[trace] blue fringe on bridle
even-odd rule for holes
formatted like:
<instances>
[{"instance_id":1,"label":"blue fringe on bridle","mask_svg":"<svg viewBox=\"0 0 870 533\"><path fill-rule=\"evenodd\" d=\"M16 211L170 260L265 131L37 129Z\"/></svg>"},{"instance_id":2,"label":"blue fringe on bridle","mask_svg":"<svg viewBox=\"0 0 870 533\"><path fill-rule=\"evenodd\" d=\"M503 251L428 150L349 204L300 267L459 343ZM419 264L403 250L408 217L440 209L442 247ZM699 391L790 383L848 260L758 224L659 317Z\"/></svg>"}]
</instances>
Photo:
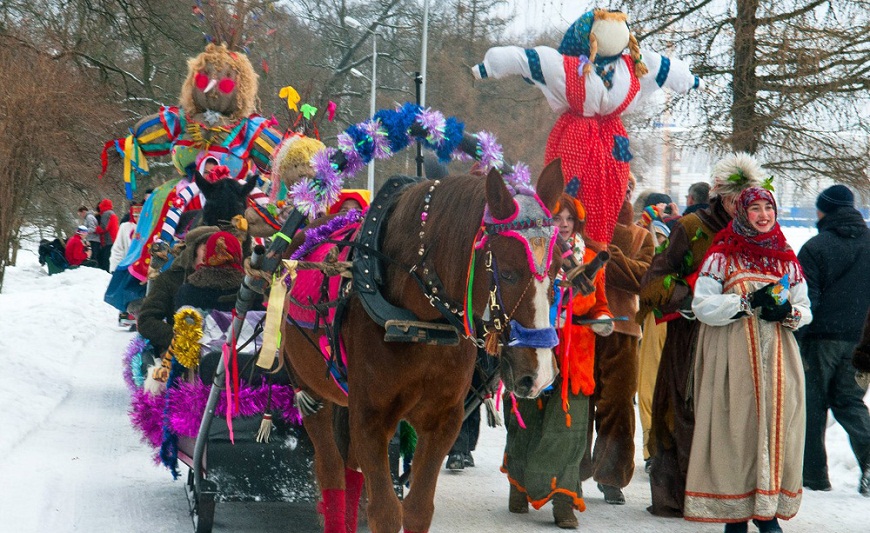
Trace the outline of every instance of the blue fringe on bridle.
<instances>
[{"instance_id":1,"label":"blue fringe on bridle","mask_svg":"<svg viewBox=\"0 0 870 533\"><path fill-rule=\"evenodd\" d=\"M544 348L549 349L558 345L558 336L555 328L551 327L539 329L529 328L525 328L515 320L511 320L508 347L538 348Z\"/></svg>"}]
</instances>

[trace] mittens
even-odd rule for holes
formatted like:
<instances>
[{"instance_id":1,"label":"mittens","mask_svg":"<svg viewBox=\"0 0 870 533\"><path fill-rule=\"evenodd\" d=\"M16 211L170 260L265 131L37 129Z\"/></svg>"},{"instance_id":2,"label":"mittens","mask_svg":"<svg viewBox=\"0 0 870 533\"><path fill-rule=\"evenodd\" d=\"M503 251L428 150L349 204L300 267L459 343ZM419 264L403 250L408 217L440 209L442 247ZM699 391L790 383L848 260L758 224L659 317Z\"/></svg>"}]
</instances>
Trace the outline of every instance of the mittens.
<instances>
[{"instance_id":1,"label":"mittens","mask_svg":"<svg viewBox=\"0 0 870 533\"><path fill-rule=\"evenodd\" d=\"M792 310L792 306L790 302L786 300L782 305L764 306L761 308L760 319L773 322L781 322L791 314Z\"/></svg>"},{"instance_id":2,"label":"mittens","mask_svg":"<svg viewBox=\"0 0 870 533\"><path fill-rule=\"evenodd\" d=\"M760 307L775 307L778 305L775 299L770 292L770 289L774 286L773 282L764 286L750 294L751 309L754 309Z\"/></svg>"}]
</instances>

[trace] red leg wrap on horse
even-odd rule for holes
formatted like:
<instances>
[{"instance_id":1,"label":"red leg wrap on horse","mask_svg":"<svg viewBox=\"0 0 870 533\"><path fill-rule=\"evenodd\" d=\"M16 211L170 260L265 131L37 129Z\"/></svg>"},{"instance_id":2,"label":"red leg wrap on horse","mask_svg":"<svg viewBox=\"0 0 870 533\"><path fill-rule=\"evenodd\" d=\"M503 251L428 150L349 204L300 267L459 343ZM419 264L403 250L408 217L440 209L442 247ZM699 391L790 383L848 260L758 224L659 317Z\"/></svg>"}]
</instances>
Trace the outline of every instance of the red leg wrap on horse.
<instances>
[{"instance_id":1,"label":"red leg wrap on horse","mask_svg":"<svg viewBox=\"0 0 870 533\"><path fill-rule=\"evenodd\" d=\"M318 506L318 510L324 517L324 533L346 533L345 516L345 491L341 489L327 489L322 491L322 500Z\"/></svg>"},{"instance_id":2,"label":"red leg wrap on horse","mask_svg":"<svg viewBox=\"0 0 870 533\"><path fill-rule=\"evenodd\" d=\"M359 503L362 491L364 479L363 474L354 470L345 468L345 482L346 488L345 493L346 515L346 529L347 533L356 533L357 529Z\"/></svg>"}]
</instances>

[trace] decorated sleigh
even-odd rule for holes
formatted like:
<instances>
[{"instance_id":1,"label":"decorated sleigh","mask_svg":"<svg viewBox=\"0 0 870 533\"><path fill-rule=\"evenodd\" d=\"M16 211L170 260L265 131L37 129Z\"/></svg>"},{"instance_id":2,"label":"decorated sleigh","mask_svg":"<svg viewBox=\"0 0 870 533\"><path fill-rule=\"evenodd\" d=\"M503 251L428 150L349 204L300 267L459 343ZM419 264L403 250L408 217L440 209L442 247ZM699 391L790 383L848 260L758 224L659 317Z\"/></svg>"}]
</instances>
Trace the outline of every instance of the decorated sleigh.
<instances>
[{"instance_id":1,"label":"decorated sleigh","mask_svg":"<svg viewBox=\"0 0 870 533\"><path fill-rule=\"evenodd\" d=\"M253 311L247 314L238 333L239 347L228 361L233 365L222 379L215 379L218 367L224 360L222 346L234 343L214 331L227 332L232 321L231 314L211 311L202 324L210 340L206 342L195 372L186 379L177 378L162 394L154 394L145 388L147 371L161 360L147 340L138 337L131 342L124 357L124 376L131 394L131 418L134 426L142 432L143 440L155 448L155 460L164 463L178 477L178 462L188 467L185 487L196 533L209 533L214 523L215 506L219 502L283 502L294 505L299 516L308 515L311 528L316 524L311 508L316 496L313 477L313 450L310 440L301 425L301 417L294 404L293 388L287 371L269 373L255 366L256 350L262 342L261 331L263 311ZM227 381L226 376L237 377L238 385ZM209 399L213 392L218 402L209 404ZM173 373L183 371L174 363ZM235 413L228 424L227 412Z\"/></svg>"}]
</instances>

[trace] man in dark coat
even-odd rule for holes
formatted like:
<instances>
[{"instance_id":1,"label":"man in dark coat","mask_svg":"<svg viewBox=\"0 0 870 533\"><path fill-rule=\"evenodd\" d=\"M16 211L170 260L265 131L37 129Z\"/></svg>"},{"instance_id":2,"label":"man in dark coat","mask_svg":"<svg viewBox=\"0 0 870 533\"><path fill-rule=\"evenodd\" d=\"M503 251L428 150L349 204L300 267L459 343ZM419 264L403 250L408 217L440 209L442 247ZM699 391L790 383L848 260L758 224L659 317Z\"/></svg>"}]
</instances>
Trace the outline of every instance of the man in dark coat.
<instances>
[{"instance_id":1,"label":"man in dark coat","mask_svg":"<svg viewBox=\"0 0 870 533\"><path fill-rule=\"evenodd\" d=\"M862 473L859 490L862 495L870 498L870 413L863 399L865 391L856 383L852 357L861 336L865 318L870 307L870 232L860 212L854 208L854 195L844 185L834 185L821 193L817 200L819 234L805 243L798 256L807 280L814 321L799 332L801 353L805 370L806 383L807 425L803 475L803 485L812 490L831 491L827 467L825 436L828 408L849 435L851 445Z\"/></svg>"},{"instance_id":2,"label":"man in dark coat","mask_svg":"<svg viewBox=\"0 0 870 533\"><path fill-rule=\"evenodd\" d=\"M688 190L686 205L686 208L683 213L683 216L687 215L702 209L709 207L709 198L711 186L705 182L692 183Z\"/></svg>"}]
</instances>

